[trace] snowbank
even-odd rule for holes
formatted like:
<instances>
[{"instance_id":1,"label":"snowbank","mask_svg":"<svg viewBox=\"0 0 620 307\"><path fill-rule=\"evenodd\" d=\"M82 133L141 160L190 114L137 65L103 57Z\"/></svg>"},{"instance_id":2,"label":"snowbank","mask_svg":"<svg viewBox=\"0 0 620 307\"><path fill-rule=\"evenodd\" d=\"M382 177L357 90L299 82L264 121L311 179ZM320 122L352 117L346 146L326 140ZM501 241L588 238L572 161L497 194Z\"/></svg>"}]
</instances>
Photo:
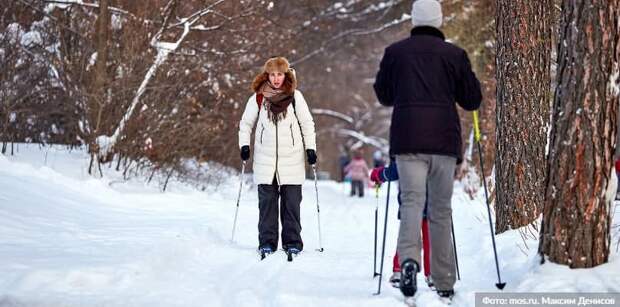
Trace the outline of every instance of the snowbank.
<instances>
[{"instance_id":1,"label":"snowbank","mask_svg":"<svg viewBox=\"0 0 620 307\"><path fill-rule=\"evenodd\" d=\"M146 185L143 180L121 181L122 175L104 167L105 178L95 179L86 174L89 158L84 152L22 145L15 157L0 156L0 306L336 306L398 306L402 301L399 291L390 287L386 280L391 273L391 260L395 247L397 224L394 185L388 228L384 283L381 296L373 296L378 280L372 278L375 192L362 199L348 197L348 187L329 181L319 182L323 244L325 252L319 253L314 182L303 185L302 220L305 250L293 263L286 262L284 253L279 252L260 262L255 251L257 240L257 197L255 187L251 185L243 191L235 242L230 241L239 178L234 176L218 187L201 192L177 182L171 183L167 193L161 193L158 185ZM588 270L573 270L551 263L540 266L536 255L537 235L523 240L516 230L496 237L503 281L507 282L506 292L552 291L557 292L620 292L620 266L615 237L610 263ZM475 292L495 292L496 276L485 206L479 198L472 202L457 183L454 198L454 221L461 277L453 306L474 306ZM420 279L421 288L417 296L418 306L441 306L434 293L425 287ZM385 187L379 200L380 217L385 208Z\"/></svg>"}]
</instances>

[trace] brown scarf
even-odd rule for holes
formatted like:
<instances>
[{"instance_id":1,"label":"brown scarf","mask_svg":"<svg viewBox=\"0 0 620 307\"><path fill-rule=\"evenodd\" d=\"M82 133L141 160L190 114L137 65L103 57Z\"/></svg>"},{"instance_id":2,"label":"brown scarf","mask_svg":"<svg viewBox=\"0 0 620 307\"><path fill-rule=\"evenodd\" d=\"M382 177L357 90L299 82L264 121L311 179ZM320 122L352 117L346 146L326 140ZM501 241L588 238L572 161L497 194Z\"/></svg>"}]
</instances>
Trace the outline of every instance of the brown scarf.
<instances>
[{"instance_id":1,"label":"brown scarf","mask_svg":"<svg viewBox=\"0 0 620 307\"><path fill-rule=\"evenodd\" d=\"M267 102L263 104L265 109L269 111L268 115L270 120L275 123L282 119L286 117L288 105L294 100L294 95L290 93L286 93L281 89L277 89L272 86L270 82L267 81L259 88L258 93L262 94L266 101Z\"/></svg>"}]
</instances>

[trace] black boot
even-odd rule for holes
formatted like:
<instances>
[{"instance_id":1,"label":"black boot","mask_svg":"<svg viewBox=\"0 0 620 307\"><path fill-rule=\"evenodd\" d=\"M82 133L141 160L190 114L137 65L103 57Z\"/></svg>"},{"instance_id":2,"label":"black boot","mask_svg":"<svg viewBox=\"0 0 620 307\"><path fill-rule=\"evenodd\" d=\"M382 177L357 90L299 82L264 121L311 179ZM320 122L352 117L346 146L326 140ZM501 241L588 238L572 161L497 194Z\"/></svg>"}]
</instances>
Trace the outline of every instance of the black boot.
<instances>
[{"instance_id":1,"label":"black boot","mask_svg":"<svg viewBox=\"0 0 620 307\"><path fill-rule=\"evenodd\" d=\"M260 255L260 259L262 260L266 258L266 256L267 256L273 253L275 251L269 246L263 246L258 249L258 251Z\"/></svg>"},{"instance_id":2,"label":"black boot","mask_svg":"<svg viewBox=\"0 0 620 307\"><path fill-rule=\"evenodd\" d=\"M293 257L297 257L297 255L302 251L299 249L294 247L290 247L285 250L285 251L287 255L287 261L291 262L293 261Z\"/></svg>"},{"instance_id":3,"label":"black boot","mask_svg":"<svg viewBox=\"0 0 620 307\"><path fill-rule=\"evenodd\" d=\"M409 258L404 261L401 266L401 272L400 289L405 297L413 297L417 290L417 283L416 276L419 271L419 267L418 263L414 260Z\"/></svg>"},{"instance_id":4,"label":"black boot","mask_svg":"<svg viewBox=\"0 0 620 307\"><path fill-rule=\"evenodd\" d=\"M437 293L442 301L449 303L451 302L454 296L454 290L452 289L448 290L437 290Z\"/></svg>"}]
</instances>

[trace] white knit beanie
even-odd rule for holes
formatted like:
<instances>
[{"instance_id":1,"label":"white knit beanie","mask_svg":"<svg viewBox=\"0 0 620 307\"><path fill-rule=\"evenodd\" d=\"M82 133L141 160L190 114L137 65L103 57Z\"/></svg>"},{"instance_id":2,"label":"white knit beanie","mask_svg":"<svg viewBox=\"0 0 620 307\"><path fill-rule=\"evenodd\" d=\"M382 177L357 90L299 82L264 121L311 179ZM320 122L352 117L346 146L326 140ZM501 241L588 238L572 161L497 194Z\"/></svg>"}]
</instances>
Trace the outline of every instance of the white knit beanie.
<instances>
[{"instance_id":1,"label":"white knit beanie","mask_svg":"<svg viewBox=\"0 0 620 307\"><path fill-rule=\"evenodd\" d=\"M437 28L441 27L443 17L442 13L441 4L436 0L414 0L412 7L412 23L414 27L421 26L431 26Z\"/></svg>"}]
</instances>

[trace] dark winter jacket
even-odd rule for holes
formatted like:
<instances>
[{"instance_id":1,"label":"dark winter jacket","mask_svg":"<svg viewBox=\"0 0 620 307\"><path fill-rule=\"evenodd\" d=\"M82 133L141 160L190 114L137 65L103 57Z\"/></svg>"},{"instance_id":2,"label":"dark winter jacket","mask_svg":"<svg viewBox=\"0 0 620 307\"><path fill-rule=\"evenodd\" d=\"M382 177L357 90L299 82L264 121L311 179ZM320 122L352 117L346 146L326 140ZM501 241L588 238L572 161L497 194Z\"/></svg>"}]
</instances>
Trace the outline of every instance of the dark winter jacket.
<instances>
[{"instance_id":1,"label":"dark winter jacket","mask_svg":"<svg viewBox=\"0 0 620 307\"><path fill-rule=\"evenodd\" d=\"M480 106L482 98L480 84L472 70L467 54L463 49L444 41L445 37L441 31L432 27L422 26L413 29L409 38L395 43L386 48L374 86L378 100L385 106L394 106L390 131L390 154L420 153L453 156L460 162L462 158L461 126L455 103L456 102L463 108L470 111L475 110Z\"/></svg>"}]
</instances>

